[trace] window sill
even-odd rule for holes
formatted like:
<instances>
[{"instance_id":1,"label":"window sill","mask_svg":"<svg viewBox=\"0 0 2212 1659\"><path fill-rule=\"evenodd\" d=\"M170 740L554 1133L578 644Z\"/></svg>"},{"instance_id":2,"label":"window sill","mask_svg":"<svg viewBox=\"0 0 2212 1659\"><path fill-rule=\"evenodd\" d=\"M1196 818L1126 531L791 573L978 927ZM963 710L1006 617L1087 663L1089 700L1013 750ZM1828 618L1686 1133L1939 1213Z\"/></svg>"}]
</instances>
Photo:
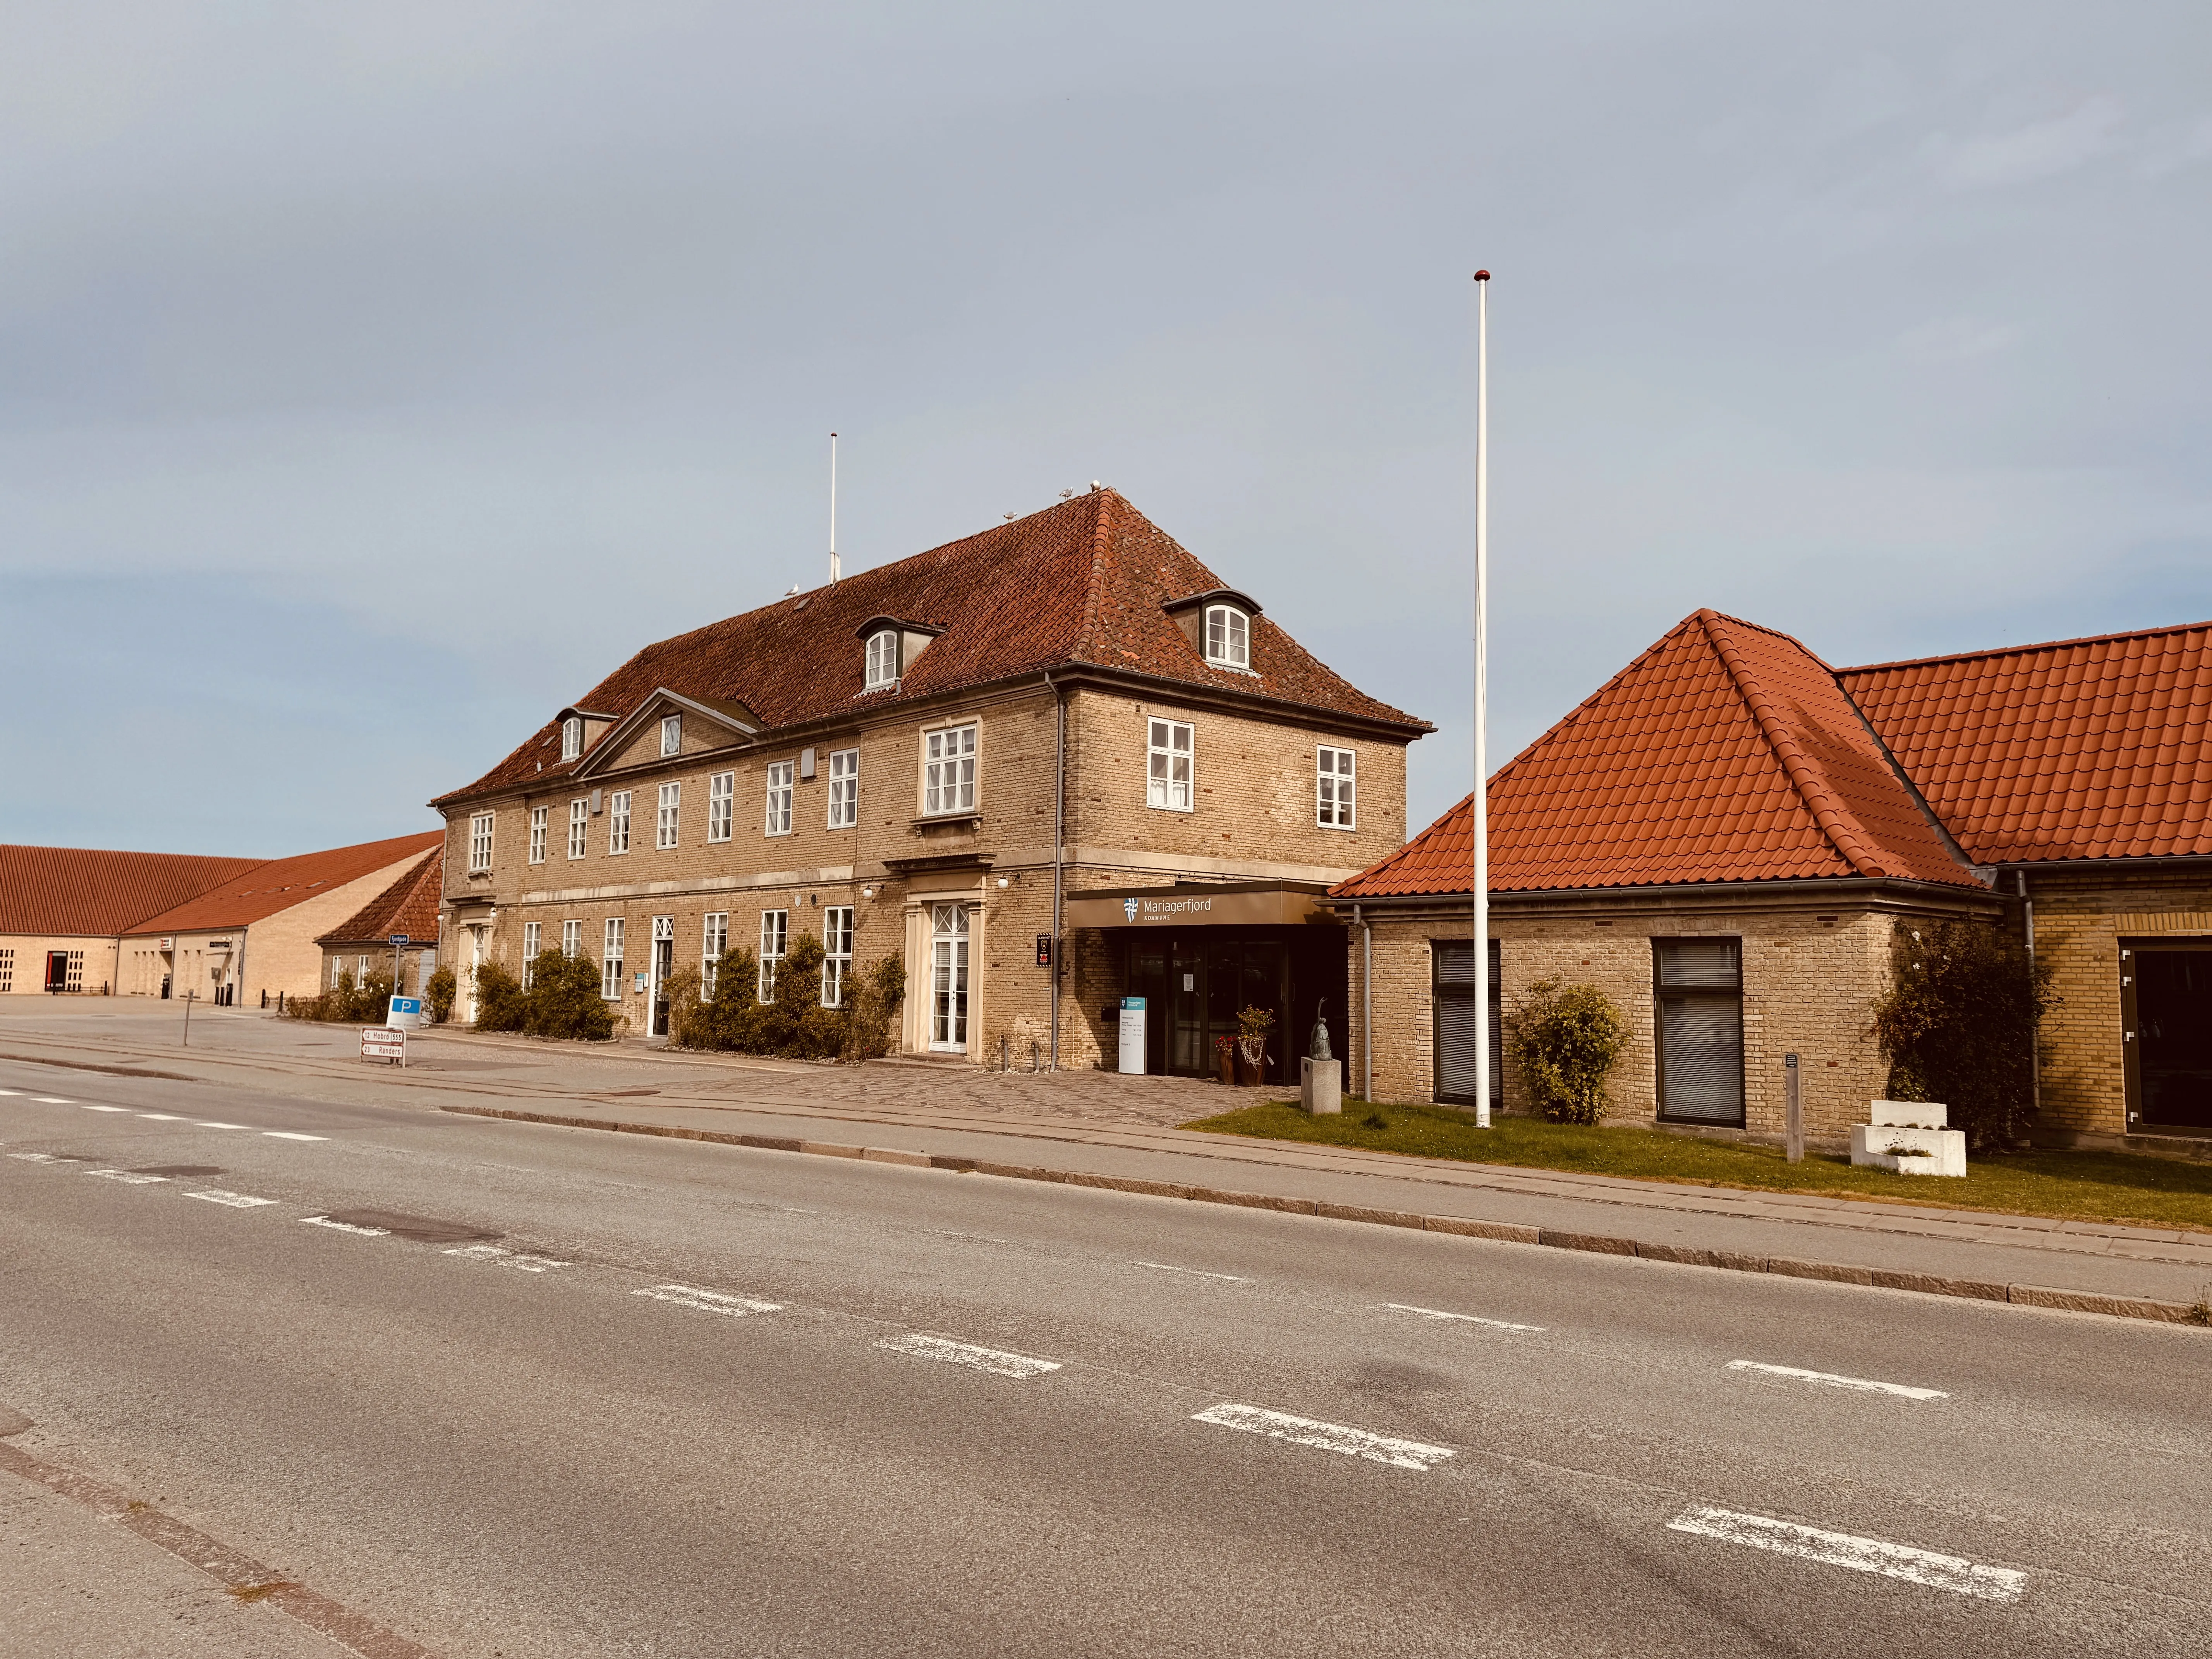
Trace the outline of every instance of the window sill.
<instances>
[{"instance_id":1,"label":"window sill","mask_svg":"<svg viewBox=\"0 0 2212 1659\"><path fill-rule=\"evenodd\" d=\"M966 811L921 815L912 820L912 827L917 832L937 827L952 826L979 827L982 816L979 809Z\"/></svg>"},{"instance_id":2,"label":"window sill","mask_svg":"<svg viewBox=\"0 0 2212 1659\"><path fill-rule=\"evenodd\" d=\"M1163 803L1148 802L1147 810L1159 811L1194 816L1195 806L1176 806Z\"/></svg>"},{"instance_id":3,"label":"window sill","mask_svg":"<svg viewBox=\"0 0 2212 1659\"><path fill-rule=\"evenodd\" d=\"M473 869L466 872L466 878L471 880L489 879L493 872L489 868L484 869Z\"/></svg>"}]
</instances>

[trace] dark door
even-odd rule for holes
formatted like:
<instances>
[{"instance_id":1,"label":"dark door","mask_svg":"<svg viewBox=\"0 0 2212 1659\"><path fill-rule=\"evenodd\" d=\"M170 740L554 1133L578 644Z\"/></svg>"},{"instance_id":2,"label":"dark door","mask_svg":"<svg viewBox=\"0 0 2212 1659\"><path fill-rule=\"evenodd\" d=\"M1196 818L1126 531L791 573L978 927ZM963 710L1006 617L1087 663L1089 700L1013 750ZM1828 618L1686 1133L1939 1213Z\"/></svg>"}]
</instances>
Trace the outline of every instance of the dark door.
<instances>
[{"instance_id":1,"label":"dark door","mask_svg":"<svg viewBox=\"0 0 2212 1659\"><path fill-rule=\"evenodd\" d=\"M652 1006L652 1035L662 1036L668 1036L670 1004L665 988L672 971L673 939L665 938L655 940L653 978L653 997Z\"/></svg>"},{"instance_id":2,"label":"dark door","mask_svg":"<svg viewBox=\"0 0 2212 1659\"><path fill-rule=\"evenodd\" d=\"M2124 1021L2131 1035L2123 1043L2136 1051L2130 1057L2131 1109L2140 1128L2212 1129L2212 950L2135 943L2122 950Z\"/></svg>"},{"instance_id":3,"label":"dark door","mask_svg":"<svg viewBox=\"0 0 2212 1659\"><path fill-rule=\"evenodd\" d=\"M66 988L68 960L66 952L55 951L47 953L46 988L49 992L58 992Z\"/></svg>"}]
</instances>

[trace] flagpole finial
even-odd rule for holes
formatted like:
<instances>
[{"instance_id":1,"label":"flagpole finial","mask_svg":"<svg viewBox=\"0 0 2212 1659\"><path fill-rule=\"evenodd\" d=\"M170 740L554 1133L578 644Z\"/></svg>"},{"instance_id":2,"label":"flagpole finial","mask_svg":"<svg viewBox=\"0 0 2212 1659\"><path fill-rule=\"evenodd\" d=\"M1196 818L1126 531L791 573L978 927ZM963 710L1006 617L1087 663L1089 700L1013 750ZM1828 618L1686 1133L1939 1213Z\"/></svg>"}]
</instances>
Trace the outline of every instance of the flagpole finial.
<instances>
[{"instance_id":1,"label":"flagpole finial","mask_svg":"<svg viewBox=\"0 0 2212 1659\"><path fill-rule=\"evenodd\" d=\"M1491 278L1491 273L1486 270L1479 270L1474 275L1474 280L1480 283L1486 283Z\"/></svg>"}]
</instances>

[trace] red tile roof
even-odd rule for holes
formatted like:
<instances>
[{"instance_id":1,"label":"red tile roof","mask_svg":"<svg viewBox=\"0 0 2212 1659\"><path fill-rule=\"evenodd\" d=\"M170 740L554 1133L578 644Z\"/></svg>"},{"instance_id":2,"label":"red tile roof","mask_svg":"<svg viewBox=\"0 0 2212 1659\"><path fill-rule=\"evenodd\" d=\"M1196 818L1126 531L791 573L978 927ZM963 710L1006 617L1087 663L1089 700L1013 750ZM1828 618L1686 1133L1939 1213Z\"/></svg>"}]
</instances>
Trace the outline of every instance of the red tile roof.
<instances>
[{"instance_id":1,"label":"red tile roof","mask_svg":"<svg viewBox=\"0 0 2212 1659\"><path fill-rule=\"evenodd\" d=\"M1217 576L1111 489L1089 493L1006 525L647 647L577 700L576 707L628 716L662 687L700 702L743 705L772 730L849 714L864 705L864 648L854 630L872 617L895 617L941 629L895 690L866 695L865 707L886 706L1076 665L1115 669L1397 726L1411 738L1432 727L1364 694L1313 657L1264 616L1255 618L1249 640L1253 674L1209 666L1164 605L1224 586ZM477 782L439 798L434 807L519 784L551 782L583 763L561 763L556 717Z\"/></svg>"},{"instance_id":2,"label":"red tile roof","mask_svg":"<svg viewBox=\"0 0 2212 1659\"><path fill-rule=\"evenodd\" d=\"M2212 854L2212 623L1841 670L1839 678L1965 850L1979 863Z\"/></svg>"},{"instance_id":3,"label":"red tile roof","mask_svg":"<svg viewBox=\"0 0 2212 1659\"><path fill-rule=\"evenodd\" d=\"M401 876L374 899L338 927L317 938L318 945L385 944L392 935L404 934L412 942L434 944L439 937L439 908L442 888L443 848Z\"/></svg>"},{"instance_id":4,"label":"red tile roof","mask_svg":"<svg viewBox=\"0 0 2212 1659\"><path fill-rule=\"evenodd\" d=\"M1491 890L1513 891L1807 878L1896 878L1978 886L1977 878L1951 851L1822 661L1792 638L1708 610L1681 623L1494 775L1489 784ZM1340 898L1472 891L1471 797L1390 857L1332 890Z\"/></svg>"},{"instance_id":5,"label":"red tile roof","mask_svg":"<svg viewBox=\"0 0 2212 1659\"><path fill-rule=\"evenodd\" d=\"M258 866L264 860L8 845L0 847L0 934L116 935L144 917L171 908Z\"/></svg>"},{"instance_id":6,"label":"red tile roof","mask_svg":"<svg viewBox=\"0 0 2212 1659\"><path fill-rule=\"evenodd\" d=\"M168 911L137 921L128 931L140 934L230 927L254 922L404 860L417 859L442 847L443 831L433 831L269 861Z\"/></svg>"}]
</instances>

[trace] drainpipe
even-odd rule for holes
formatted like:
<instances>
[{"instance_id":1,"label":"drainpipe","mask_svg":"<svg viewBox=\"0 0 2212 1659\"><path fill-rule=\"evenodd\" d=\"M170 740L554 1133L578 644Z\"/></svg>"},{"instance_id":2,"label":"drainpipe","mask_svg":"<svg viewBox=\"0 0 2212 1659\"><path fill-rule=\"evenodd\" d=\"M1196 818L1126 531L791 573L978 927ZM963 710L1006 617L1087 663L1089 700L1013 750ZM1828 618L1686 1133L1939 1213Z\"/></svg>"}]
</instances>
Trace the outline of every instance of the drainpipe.
<instances>
[{"instance_id":1,"label":"drainpipe","mask_svg":"<svg viewBox=\"0 0 2212 1659\"><path fill-rule=\"evenodd\" d=\"M1050 1018L1050 1069L1058 1071L1060 1057L1060 988L1063 967L1064 939L1062 936L1066 707L1061 693L1048 672L1042 676L1046 685L1053 693L1055 708L1055 799L1053 866L1052 955L1049 995Z\"/></svg>"},{"instance_id":2,"label":"drainpipe","mask_svg":"<svg viewBox=\"0 0 2212 1659\"><path fill-rule=\"evenodd\" d=\"M1363 935L1362 981L1362 1079L1361 1099L1371 1102L1372 1003L1371 997L1371 924L1363 917L1361 906L1354 904L1354 924L1361 927Z\"/></svg>"}]
</instances>

